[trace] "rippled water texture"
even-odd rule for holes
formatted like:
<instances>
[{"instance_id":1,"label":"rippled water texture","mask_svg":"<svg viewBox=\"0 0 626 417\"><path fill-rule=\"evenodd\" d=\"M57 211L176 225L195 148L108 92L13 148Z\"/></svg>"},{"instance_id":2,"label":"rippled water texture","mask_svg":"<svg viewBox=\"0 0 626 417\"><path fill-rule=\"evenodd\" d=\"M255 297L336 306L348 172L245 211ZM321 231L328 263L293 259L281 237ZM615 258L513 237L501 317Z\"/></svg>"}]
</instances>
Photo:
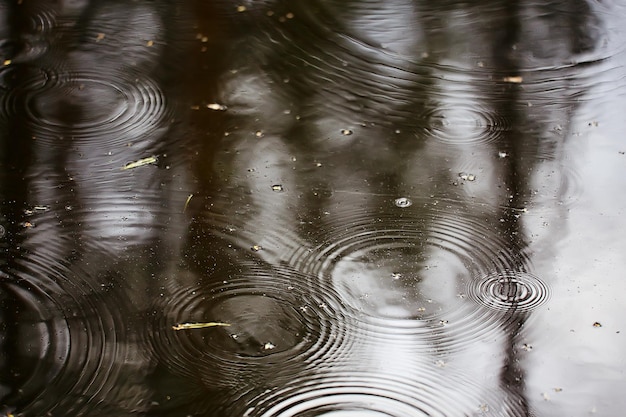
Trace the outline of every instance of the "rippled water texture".
<instances>
[{"instance_id":1,"label":"rippled water texture","mask_svg":"<svg viewBox=\"0 0 626 417\"><path fill-rule=\"evenodd\" d=\"M617 3L582 0L473 2L401 0L225 1L11 1L0 3L0 415L26 417L57 416L384 417L487 416L497 417L620 416L626 408L624 304L626 148L624 144L626 92L626 9Z\"/></svg>"}]
</instances>

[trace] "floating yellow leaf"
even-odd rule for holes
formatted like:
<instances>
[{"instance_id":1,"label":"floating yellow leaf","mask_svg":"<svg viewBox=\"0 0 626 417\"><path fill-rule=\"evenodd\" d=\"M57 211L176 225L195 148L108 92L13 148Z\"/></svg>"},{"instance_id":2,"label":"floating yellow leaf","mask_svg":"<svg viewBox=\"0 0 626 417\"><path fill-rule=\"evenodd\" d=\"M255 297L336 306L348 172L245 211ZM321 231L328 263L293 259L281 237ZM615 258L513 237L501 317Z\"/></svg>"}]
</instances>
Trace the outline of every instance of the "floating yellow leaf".
<instances>
[{"instance_id":1,"label":"floating yellow leaf","mask_svg":"<svg viewBox=\"0 0 626 417\"><path fill-rule=\"evenodd\" d=\"M227 323L217 322L207 322L205 323L183 323L172 326L172 330L180 330L197 329L213 327L228 327L231 325Z\"/></svg>"},{"instance_id":2,"label":"floating yellow leaf","mask_svg":"<svg viewBox=\"0 0 626 417\"><path fill-rule=\"evenodd\" d=\"M193 194L190 194L187 198L185 203L184 205L183 212L184 214L193 196Z\"/></svg>"},{"instance_id":3,"label":"floating yellow leaf","mask_svg":"<svg viewBox=\"0 0 626 417\"><path fill-rule=\"evenodd\" d=\"M157 162L157 158L155 156L151 156L151 157L144 158L136 161L135 162L131 162L122 167L122 170L134 169L135 168L150 164L153 164Z\"/></svg>"}]
</instances>

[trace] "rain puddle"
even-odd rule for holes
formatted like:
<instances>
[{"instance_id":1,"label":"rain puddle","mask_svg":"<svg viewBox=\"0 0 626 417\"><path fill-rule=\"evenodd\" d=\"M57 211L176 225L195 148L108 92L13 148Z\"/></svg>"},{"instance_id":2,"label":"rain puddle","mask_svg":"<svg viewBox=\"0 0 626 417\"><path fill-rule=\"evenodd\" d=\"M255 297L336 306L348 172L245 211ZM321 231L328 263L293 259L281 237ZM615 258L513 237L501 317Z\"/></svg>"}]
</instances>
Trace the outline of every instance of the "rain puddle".
<instances>
[{"instance_id":1,"label":"rain puddle","mask_svg":"<svg viewBox=\"0 0 626 417\"><path fill-rule=\"evenodd\" d=\"M0 414L13 417L72 416L366 417L487 416L497 417L618 416L626 407L626 339L623 272L626 267L626 157L624 107L626 103L626 8L610 2L575 0L549 2L353 1L59 1L0 1Z\"/></svg>"}]
</instances>

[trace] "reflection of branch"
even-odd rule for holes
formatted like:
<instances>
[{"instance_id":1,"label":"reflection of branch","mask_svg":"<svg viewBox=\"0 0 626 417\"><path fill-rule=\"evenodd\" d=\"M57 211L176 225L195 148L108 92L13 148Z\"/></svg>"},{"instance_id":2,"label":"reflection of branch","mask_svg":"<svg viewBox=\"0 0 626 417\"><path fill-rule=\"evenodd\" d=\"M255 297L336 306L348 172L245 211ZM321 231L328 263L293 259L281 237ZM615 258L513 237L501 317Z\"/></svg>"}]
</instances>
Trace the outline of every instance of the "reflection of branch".
<instances>
[{"instance_id":1,"label":"reflection of branch","mask_svg":"<svg viewBox=\"0 0 626 417\"><path fill-rule=\"evenodd\" d=\"M172 326L172 330L179 330L198 329L212 327L228 327L231 325L227 323L217 322L206 322L204 323L183 323Z\"/></svg>"}]
</instances>

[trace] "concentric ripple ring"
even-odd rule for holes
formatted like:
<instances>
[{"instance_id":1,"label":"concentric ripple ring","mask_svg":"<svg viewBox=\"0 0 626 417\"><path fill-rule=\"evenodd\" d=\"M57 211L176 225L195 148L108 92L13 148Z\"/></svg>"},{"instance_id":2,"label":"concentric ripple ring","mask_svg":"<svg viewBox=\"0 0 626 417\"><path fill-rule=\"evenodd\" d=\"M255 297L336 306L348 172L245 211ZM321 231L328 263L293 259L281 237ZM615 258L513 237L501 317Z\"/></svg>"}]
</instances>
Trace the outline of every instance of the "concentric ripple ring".
<instances>
[{"instance_id":1,"label":"concentric ripple ring","mask_svg":"<svg viewBox=\"0 0 626 417\"><path fill-rule=\"evenodd\" d=\"M468 293L471 299L479 304L494 310L505 311L527 312L533 310L547 302L550 296L550 290L546 283L532 274L512 271L507 271L494 274L492 274L480 280L471 282L468 288Z\"/></svg>"}]
</instances>

